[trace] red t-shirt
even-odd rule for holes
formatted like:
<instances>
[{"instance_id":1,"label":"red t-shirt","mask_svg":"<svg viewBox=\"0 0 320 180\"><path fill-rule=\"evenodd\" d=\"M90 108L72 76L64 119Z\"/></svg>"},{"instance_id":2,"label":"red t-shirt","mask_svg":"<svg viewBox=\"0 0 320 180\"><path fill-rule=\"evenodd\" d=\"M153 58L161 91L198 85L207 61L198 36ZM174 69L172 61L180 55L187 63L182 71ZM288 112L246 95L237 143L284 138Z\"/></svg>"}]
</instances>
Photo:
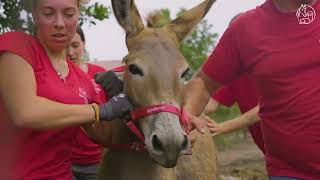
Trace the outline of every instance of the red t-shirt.
<instances>
[{"instance_id":1,"label":"red t-shirt","mask_svg":"<svg viewBox=\"0 0 320 180\"><path fill-rule=\"evenodd\" d=\"M82 128L79 128L74 138L74 142L72 150L72 164L83 165L97 164L100 162L101 158L102 149L101 146L93 142L86 134ZM103 89L100 85L96 84L94 80L94 74L98 72L103 72L107 71L103 68L99 66L91 64L88 64L88 70L87 74L88 74L95 88L96 93L100 95L101 102L105 102L108 98L105 93Z\"/></svg>"},{"instance_id":2,"label":"red t-shirt","mask_svg":"<svg viewBox=\"0 0 320 180\"><path fill-rule=\"evenodd\" d=\"M95 88L97 94L98 93L100 95L100 99L104 102L108 100L109 99L105 92L105 91L100 85L95 83L94 76L97 73L102 72L106 72L106 68L105 70L103 67L93 64L88 63L88 71L87 73L91 79L92 82Z\"/></svg>"},{"instance_id":3,"label":"red t-shirt","mask_svg":"<svg viewBox=\"0 0 320 180\"><path fill-rule=\"evenodd\" d=\"M236 19L225 32L214 51L202 69L211 79L222 84L227 84L246 72L250 74L256 86L259 95L260 115L262 119L262 130L265 144L267 167L269 175L278 176L287 176L303 178L310 180L320 180L320 105L320 85L320 19L318 15L313 22L307 25L300 25L295 13L282 13L277 10L271 0L267 0L263 5L247 12ZM320 15L320 0L312 8Z\"/></svg>"},{"instance_id":4,"label":"red t-shirt","mask_svg":"<svg viewBox=\"0 0 320 180\"><path fill-rule=\"evenodd\" d=\"M249 76L245 74L239 78L233 81L229 84L220 88L216 92L212 93L212 98L224 105L229 107L235 103L238 103L241 113L244 113L250 110L256 106L257 106L258 102L258 96L256 92L255 86L252 83ZM265 154L263 137L261 129L261 124L262 123L258 122L254 124L249 126L248 128L252 137L254 141L261 150Z\"/></svg>"},{"instance_id":5,"label":"red t-shirt","mask_svg":"<svg viewBox=\"0 0 320 180\"><path fill-rule=\"evenodd\" d=\"M13 126L11 121L7 118L1 118L0 127L5 128L9 128L11 132L10 142L6 148L14 150L14 154L8 154L10 160L12 165L6 172L1 172L7 174L0 174L0 179L8 179L12 180L31 179L66 180L71 178L71 159L72 139L78 126L55 130L43 130L43 131L24 128L17 128ZM91 81L87 75L71 61L67 60L69 71L65 81L60 78L54 69L47 55L45 50L39 41L35 38L26 34L18 32L12 32L0 35L0 52L7 51L19 55L31 65L34 71L37 85L37 95L58 102L66 104L86 104L94 101L99 102ZM0 167L5 166L7 162L0 160ZM2 130L0 136L4 136ZM0 112L4 113L3 108ZM4 117L2 113L0 117Z\"/></svg>"}]
</instances>

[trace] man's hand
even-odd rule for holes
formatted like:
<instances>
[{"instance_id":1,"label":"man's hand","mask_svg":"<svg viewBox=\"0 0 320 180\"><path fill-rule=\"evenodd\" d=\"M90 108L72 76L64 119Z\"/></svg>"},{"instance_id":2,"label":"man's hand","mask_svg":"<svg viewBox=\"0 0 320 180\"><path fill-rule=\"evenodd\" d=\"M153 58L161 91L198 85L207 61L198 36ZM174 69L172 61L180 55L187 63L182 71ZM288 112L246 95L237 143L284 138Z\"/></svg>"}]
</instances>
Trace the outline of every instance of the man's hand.
<instances>
[{"instance_id":1,"label":"man's hand","mask_svg":"<svg viewBox=\"0 0 320 180\"><path fill-rule=\"evenodd\" d=\"M94 78L96 83L101 85L104 89L109 97L112 97L121 92L123 92L124 86L124 85L123 81L119 79L113 71L106 71L108 72L99 73L95 74Z\"/></svg>"},{"instance_id":2,"label":"man's hand","mask_svg":"<svg viewBox=\"0 0 320 180\"><path fill-rule=\"evenodd\" d=\"M197 117L192 115L188 115L189 121L190 122L189 127L189 131L191 131L195 129L197 129L200 133L204 134L205 132L205 125L203 121Z\"/></svg>"},{"instance_id":3,"label":"man's hand","mask_svg":"<svg viewBox=\"0 0 320 180\"><path fill-rule=\"evenodd\" d=\"M202 119L206 121L206 125L209 130L210 131L212 136L217 136L222 134L226 132L227 130L222 122L221 124L220 124L216 122L206 115L202 114L201 117Z\"/></svg>"},{"instance_id":4,"label":"man's hand","mask_svg":"<svg viewBox=\"0 0 320 180\"><path fill-rule=\"evenodd\" d=\"M126 95L124 93L120 93L115 96L111 98L108 102L99 106L100 118L101 121L110 121L118 118L122 118L129 114L133 109L133 106Z\"/></svg>"}]
</instances>

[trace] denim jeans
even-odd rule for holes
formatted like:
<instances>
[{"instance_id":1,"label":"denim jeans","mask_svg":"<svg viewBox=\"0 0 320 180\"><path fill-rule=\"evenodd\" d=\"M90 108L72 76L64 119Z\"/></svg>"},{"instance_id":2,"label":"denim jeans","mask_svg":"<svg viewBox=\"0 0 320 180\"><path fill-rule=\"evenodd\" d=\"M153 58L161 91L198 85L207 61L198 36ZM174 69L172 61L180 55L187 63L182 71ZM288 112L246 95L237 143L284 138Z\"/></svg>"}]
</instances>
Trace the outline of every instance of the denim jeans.
<instances>
[{"instance_id":1,"label":"denim jeans","mask_svg":"<svg viewBox=\"0 0 320 180\"><path fill-rule=\"evenodd\" d=\"M99 164L89 165L77 165L73 164L72 167L73 176L72 180L95 180L97 179L97 175L99 167Z\"/></svg>"}]
</instances>

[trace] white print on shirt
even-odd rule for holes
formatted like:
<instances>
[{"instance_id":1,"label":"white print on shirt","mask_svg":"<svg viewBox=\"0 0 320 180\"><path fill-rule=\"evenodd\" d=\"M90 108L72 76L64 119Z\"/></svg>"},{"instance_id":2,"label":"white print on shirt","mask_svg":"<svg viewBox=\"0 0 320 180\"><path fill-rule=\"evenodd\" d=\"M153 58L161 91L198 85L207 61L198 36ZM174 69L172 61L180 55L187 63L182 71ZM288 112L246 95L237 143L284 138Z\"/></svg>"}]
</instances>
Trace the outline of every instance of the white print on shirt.
<instances>
[{"instance_id":1,"label":"white print on shirt","mask_svg":"<svg viewBox=\"0 0 320 180\"><path fill-rule=\"evenodd\" d=\"M306 4L302 4L300 8L297 10L296 14L299 24L309 24L313 22L315 20L316 16L316 12L314 8Z\"/></svg>"},{"instance_id":2,"label":"white print on shirt","mask_svg":"<svg viewBox=\"0 0 320 180\"><path fill-rule=\"evenodd\" d=\"M79 88L79 97L83 98L86 105L87 104L89 103L89 97L86 92L83 88Z\"/></svg>"},{"instance_id":3,"label":"white print on shirt","mask_svg":"<svg viewBox=\"0 0 320 180\"><path fill-rule=\"evenodd\" d=\"M95 90L97 94L99 94L101 90L101 88L96 84L94 79L91 79L92 82Z\"/></svg>"}]
</instances>

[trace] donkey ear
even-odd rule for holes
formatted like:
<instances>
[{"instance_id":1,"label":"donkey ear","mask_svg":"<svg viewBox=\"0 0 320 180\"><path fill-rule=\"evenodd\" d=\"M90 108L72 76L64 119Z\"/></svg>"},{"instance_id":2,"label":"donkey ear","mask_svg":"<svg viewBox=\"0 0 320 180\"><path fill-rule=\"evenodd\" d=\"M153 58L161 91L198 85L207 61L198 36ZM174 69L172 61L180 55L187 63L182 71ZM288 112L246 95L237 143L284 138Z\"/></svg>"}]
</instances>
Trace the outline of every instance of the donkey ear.
<instances>
[{"instance_id":1,"label":"donkey ear","mask_svg":"<svg viewBox=\"0 0 320 180\"><path fill-rule=\"evenodd\" d=\"M116 18L119 23L124 29L126 31L127 37L136 35L144 29L144 25L142 21L136 6L133 0L112 0L112 5Z\"/></svg>"},{"instance_id":2,"label":"donkey ear","mask_svg":"<svg viewBox=\"0 0 320 180\"><path fill-rule=\"evenodd\" d=\"M165 26L165 28L169 29L169 31L173 32L176 36L179 42L181 42L196 26L204 17L210 9L215 1L216 0L207 0L195 7L187 11L181 16L174 20L170 23Z\"/></svg>"}]
</instances>

